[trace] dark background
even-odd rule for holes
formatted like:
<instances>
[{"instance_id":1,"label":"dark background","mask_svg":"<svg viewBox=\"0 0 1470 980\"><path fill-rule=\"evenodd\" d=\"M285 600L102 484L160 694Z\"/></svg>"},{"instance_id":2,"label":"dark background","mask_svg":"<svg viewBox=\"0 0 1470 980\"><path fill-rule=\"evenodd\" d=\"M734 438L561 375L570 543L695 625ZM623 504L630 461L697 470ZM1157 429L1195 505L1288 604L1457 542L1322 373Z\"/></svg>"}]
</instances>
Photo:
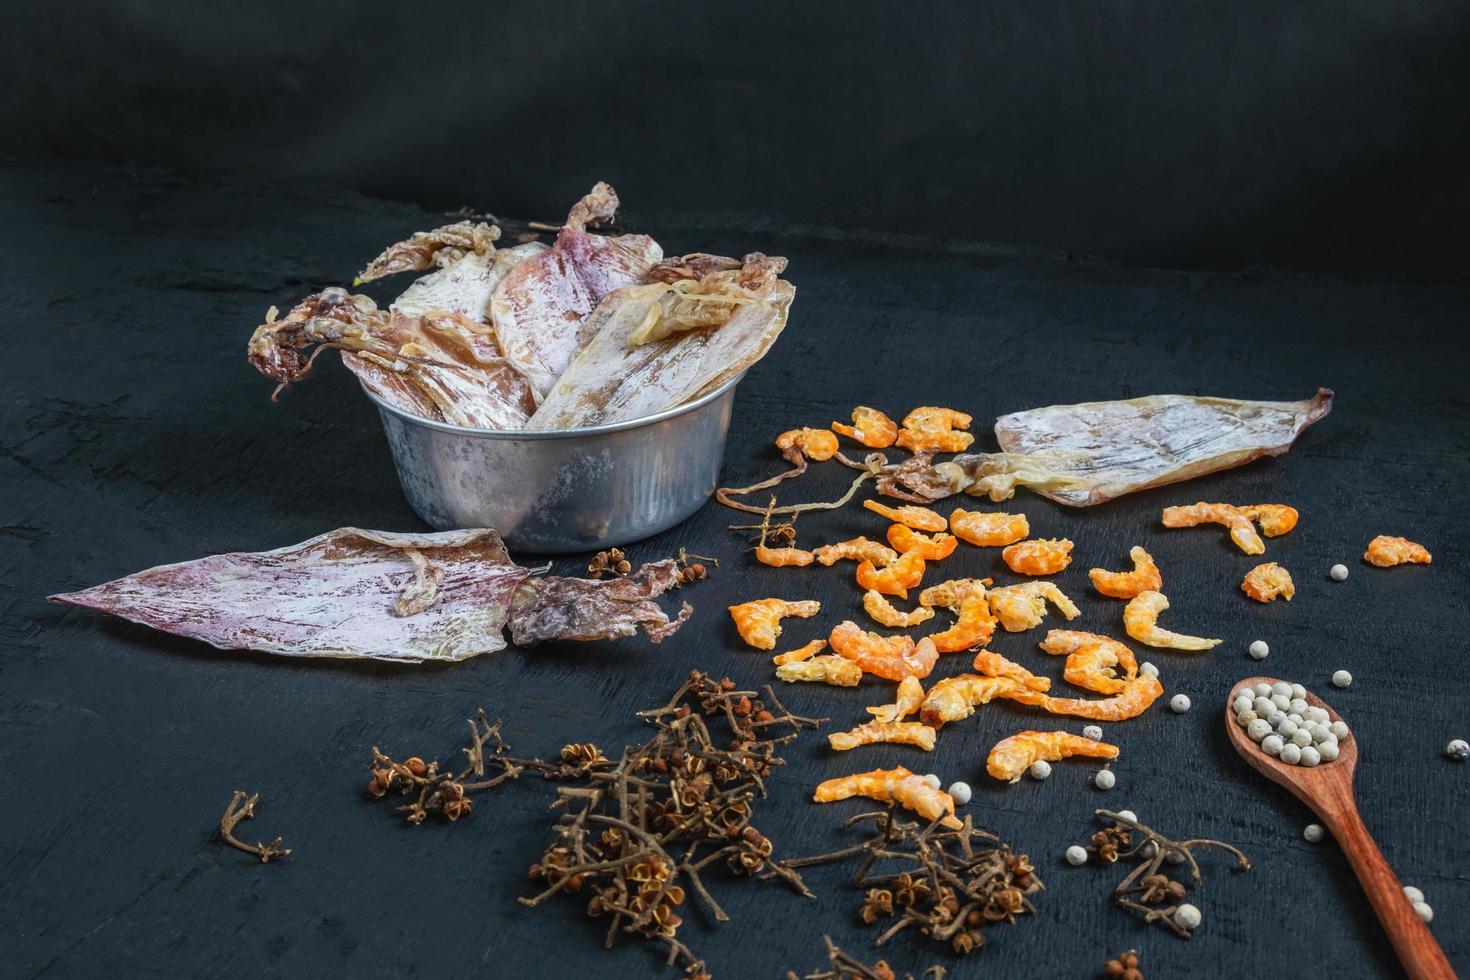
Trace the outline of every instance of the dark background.
<instances>
[{"instance_id":1,"label":"dark background","mask_svg":"<svg viewBox=\"0 0 1470 980\"><path fill-rule=\"evenodd\" d=\"M626 942L609 953L575 901L523 910L524 870L547 843L549 787L533 780L498 791L461 825L411 828L362 793L370 747L450 757L467 716L483 704L525 755L588 739L612 751L647 734L632 713L662 699L693 666L758 685L771 667L736 640L723 607L770 593L821 598L822 619L787 627L792 647L861 611L849 568L774 571L752 566L718 505L632 552L658 558L684 545L723 561L714 579L689 592L696 616L669 642L554 646L423 668L308 663L214 650L43 599L163 562L291 544L335 527L423 528L402 499L374 411L333 359L276 405L242 349L264 310L349 279L381 247L468 203L512 216L555 219L597 178L613 180L630 206L626 225L655 234L667 250L785 253L799 294L786 335L738 388L723 478L737 486L776 472L775 433L844 417L854 403L951 405L974 413L981 450L996 415L1038 405L1169 391L1294 400L1331 385L1337 407L1285 457L1079 512L1018 495L1036 533L1076 540L1075 562L1057 581L1083 608L1078 627L1120 636L1119 605L1091 594L1084 573L1145 544L1163 567L1173 628L1226 638L1207 656L1140 650L1196 708L1177 716L1163 705L1109 732L1122 748L1114 791L1092 789L1092 765L1061 762L1049 782L997 786L981 770L989 746L1037 716L999 703L944 731L932 756L890 745L837 756L811 735L792 748L759 823L788 856L836 847L838 822L862 804L809 805L814 782L860 768L901 764L974 784L976 820L1034 857L1047 884L1038 913L960 962L910 937L880 951L902 971L943 962L956 976L1091 976L1108 956L1136 945L1152 978L1284 968L1332 976L1396 976L1396 963L1337 846L1302 841L1307 809L1244 767L1227 745L1219 709L1235 680L1262 669L1304 682L1344 713L1361 743L1357 796L1388 861L1436 907L1433 929L1460 973L1470 972L1470 770L1442 758L1447 740L1466 736L1470 433L1460 235L1467 216L1467 7L1449 4L577 5L172 4L137 2L17 8L0 40L0 342L0 824L0 977L675 976L649 948ZM1208 862L1201 932L1187 944L1107 906L1121 869L1067 868L1062 850L1089 837L1098 805L1132 808L1166 833L1223 837L1253 857L1250 875ZM693 911L682 933L721 977L769 978L820 967L823 931L860 955L876 955L853 914L860 899L837 869L810 875L817 903L770 885L712 884L734 921L721 927ZM1248 559L1214 529L1162 531L1159 508L1198 499L1291 502L1303 522L1267 550L1297 578L1296 601L1257 607L1237 591ZM270 868L221 847L211 833L235 788L263 794L251 838L282 834L297 853ZM854 725L892 689L870 681L858 690L784 689L791 708ZM1434 550L1434 565L1378 571L1357 559L1376 533L1408 534ZM802 519L804 545L882 529L856 508ZM994 650L1055 676L1034 632L996 637ZM836 496L847 474L828 463L787 489L795 499ZM944 573L1006 575L991 552L962 548ZM1258 637L1274 650L1262 665L1244 655ZM1347 691L1328 685L1338 667L1358 677Z\"/></svg>"},{"instance_id":2,"label":"dark background","mask_svg":"<svg viewBox=\"0 0 1470 980\"><path fill-rule=\"evenodd\" d=\"M1462 275L1461 231L1469 221L1470 5L1455 0L1189 3L1100 2L914 3L402 3L277 0L189 4L156 0L84 0L16 6L0 44L0 153L164 164L187 173L301 177L431 206L471 205L504 214L556 219L597 178L614 182L634 217L720 212L736 227L795 224L1044 245L1150 266L1236 268L1258 264L1440 278Z\"/></svg>"}]
</instances>

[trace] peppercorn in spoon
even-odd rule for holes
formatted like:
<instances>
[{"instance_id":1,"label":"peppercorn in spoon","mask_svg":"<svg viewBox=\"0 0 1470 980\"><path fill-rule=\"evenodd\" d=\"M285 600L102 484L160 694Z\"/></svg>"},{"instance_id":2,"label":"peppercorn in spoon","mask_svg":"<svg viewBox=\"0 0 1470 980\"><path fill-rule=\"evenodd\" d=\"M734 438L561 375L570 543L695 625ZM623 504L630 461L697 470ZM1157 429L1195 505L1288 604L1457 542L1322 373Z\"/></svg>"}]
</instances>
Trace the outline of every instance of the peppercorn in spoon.
<instances>
[{"instance_id":1,"label":"peppercorn in spoon","mask_svg":"<svg viewBox=\"0 0 1470 980\"><path fill-rule=\"evenodd\" d=\"M1242 722L1234 702L1241 697L1257 694L1258 686L1275 689L1293 686L1273 678L1251 677L1237 683L1225 713L1226 733L1232 745L1255 770L1287 789L1316 813L1338 842L1360 882L1408 975L1413 978L1455 978L1454 972L1435 938L1417 912L1364 824L1355 801L1352 785L1358 754L1355 736L1335 739L1336 758L1309 765L1287 761L1262 749L1263 741L1272 737L1282 744L1277 734L1261 737L1259 718ZM1311 692L1302 690L1300 699L1312 708L1325 712L1333 727L1339 731L1340 716Z\"/></svg>"}]
</instances>

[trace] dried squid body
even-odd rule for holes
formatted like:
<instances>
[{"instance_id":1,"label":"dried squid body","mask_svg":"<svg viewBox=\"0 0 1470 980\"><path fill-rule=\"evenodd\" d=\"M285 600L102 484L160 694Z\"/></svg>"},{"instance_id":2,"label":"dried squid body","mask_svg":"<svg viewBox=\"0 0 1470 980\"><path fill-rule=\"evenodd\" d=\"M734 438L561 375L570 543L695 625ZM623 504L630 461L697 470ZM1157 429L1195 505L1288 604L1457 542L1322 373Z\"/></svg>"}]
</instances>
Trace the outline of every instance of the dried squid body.
<instances>
[{"instance_id":1,"label":"dried squid body","mask_svg":"<svg viewBox=\"0 0 1470 980\"><path fill-rule=\"evenodd\" d=\"M270 317L253 335L246 350L250 361L262 374L284 385L304 379L310 373L315 355L327 347L341 348L343 361L374 394L409 414L458 425L503 429L521 428L535 406L529 383L503 356L490 328L458 313L438 311L422 314L380 310L370 298L334 287L305 298L283 318Z\"/></svg>"},{"instance_id":2,"label":"dried squid body","mask_svg":"<svg viewBox=\"0 0 1470 980\"><path fill-rule=\"evenodd\" d=\"M611 221L620 203L614 190L605 183L598 183L571 211L552 248L517 265L496 288L491 299L492 320L506 355L527 377L540 400L551 389L589 337L582 323L607 295L620 288L641 283L662 257L662 249L645 235L603 236L588 233L587 226Z\"/></svg>"},{"instance_id":3,"label":"dried squid body","mask_svg":"<svg viewBox=\"0 0 1470 980\"><path fill-rule=\"evenodd\" d=\"M551 388L527 427L534 429L566 428L609 423L642 417L701 397L740 375L766 353L783 330L796 289L780 277L787 260L752 253L737 271L712 272L709 277L731 303L727 319L635 346L630 340L662 296L660 284L621 289L606 297L583 325L590 339Z\"/></svg>"},{"instance_id":4,"label":"dried squid body","mask_svg":"<svg viewBox=\"0 0 1470 980\"><path fill-rule=\"evenodd\" d=\"M345 527L289 547L266 552L225 554L158 567L75 593L52 596L51 601L92 608L223 649L246 649L296 657L365 658L395 661L454 661L503 649L514 594L532 572L514 563L494 530L470 530L425 534L401 534Z\"/></svg>"},{"instance_id":5,"label":"dried squid body","mask_svg":"<svg viewBox=\"0 0 1470 980\"><path fill-rule=\"evenodd\" d=\"M1314 397L1298 402L1247 401L1221 398L1161 395L1128 400L1045 407L1000 417L995 427L1001 453L961 455L947 462L916 469L893 468L894 479L909 493L932 501L961 492L998 501L1012 497L1016 486L1024 486L1067 506L1091 506L1141 489L1175 483L1244 464L1262 456L1284 454L1304 429L1330 413L1333 392L1321 388Z\"/></svg>"}]
</instances>

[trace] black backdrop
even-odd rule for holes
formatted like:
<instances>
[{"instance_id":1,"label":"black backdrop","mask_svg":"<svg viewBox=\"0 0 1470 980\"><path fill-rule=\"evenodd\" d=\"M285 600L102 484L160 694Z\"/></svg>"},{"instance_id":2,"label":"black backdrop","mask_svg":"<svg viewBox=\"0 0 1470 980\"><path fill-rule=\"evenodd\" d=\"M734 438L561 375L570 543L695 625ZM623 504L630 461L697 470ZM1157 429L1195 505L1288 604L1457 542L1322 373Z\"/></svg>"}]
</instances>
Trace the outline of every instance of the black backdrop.
<instances>
[{"instance_id":1,"label":"black backdrop","mask_svg":"<svg viewBox=\"0 0 1470 980\"><path fill-rule=\"evenodd\" d=\"M790 223L1038 244L1155 266L1235 268L1255 264L1433 277L1460 276L1457 235L1470 218L1470 134L1465 111L1470 70L1470 5L1460 2L1373 0L1191 4L1088 0L1074 3L480 3L457 0L420 4L282 0L192 4L142 0L14 6L0 49L0 150L13 158L80 157L170 165L192 173L304 177L434 206L474 205L504 214L555 217L596 178L612 180L638 219L718 211L733 224Z\"/></svg>"}]
</instances>

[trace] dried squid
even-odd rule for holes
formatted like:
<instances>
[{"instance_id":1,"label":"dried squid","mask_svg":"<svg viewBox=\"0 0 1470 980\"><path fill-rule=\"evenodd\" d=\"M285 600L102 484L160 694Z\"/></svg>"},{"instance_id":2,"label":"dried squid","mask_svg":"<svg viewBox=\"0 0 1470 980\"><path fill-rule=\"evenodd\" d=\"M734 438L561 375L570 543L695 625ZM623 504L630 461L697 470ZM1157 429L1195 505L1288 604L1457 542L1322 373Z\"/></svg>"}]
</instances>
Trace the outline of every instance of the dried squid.
<instances>
[{"instance_id":1,"label":"dried squid","mask_svg":"<svg viewBox=\"0 0 1470 980\"><path fill-rule=\"evenodd\" d=\"M1128 400L1055 406L1014 413L997 419L995 430L1002 453L961 455L943 463L907 468L902 463L888 469L894 484L879 483L880 489L897 484L907 495L933 501L961 492L998 501L1011 498L1017 486L1023 486L1067 506L1090 506L1142 489L1179 482L1245 464L1262 456L1284 454L1304 429L1330 413L1333 393L1324 387L1312 398L1296 402L1267 402L1163 394Z\"/></svg>"},{"instance_id":2,"label":"dried squid","mask_svg":"<svg viewBox=\"0 0 1470 980\"><path fill-rule=\"evenodd\" d=\"M1037 761L1057 761L1074 756L1109 759L1117 758L1119 751L1117 746L1064 732L1023 731L1003 739L993 747L987 758L987 771L993 778L1014 783Z\"/></svg>"},{"instance_id":3,"label":"dried squid","mask_svg":"<svg viewBox=\"0 0 1470 980\"><path fill-rule=\"evenodd\" d=\"M627 576L600 580L548 576L526 580L518 588L512 602L510 624L512 641L521 647L552 640L590 641L634 636L640 627L655 644L676 632L692 613L692 607L686 602L672 621L652 599L683 584L680 565L674 558L647 564Z\"/></svg>"},{"instance_id":4,"label":"dried squid","mask_svg":"<svg viewBox=\"0 0 1470 980\"><path fill-rule=\"evenodd\" d=\"M154 568L76 593L51 596L51 601L96 609L170 633L196 639L222 649L246 649L299 657L367 658L395 661L454 661L503 649L514 594L532 572L513 562L493 529L406 535L344 527L286 548L256 553L230 553ZM423 598L427 582L433 581L434 601L413 612Z\"/></svg>"},{"instance_id":5,"label":"dried squid","mask_svg":"<svg viewBox=\"0 0 1470 980\"><path fill-rule=\"evenodd\" d=\"M589 233L586 228L611 221L619 205L618 196L608 184L599 182L570 212L551 249L517 264L495 289L490 304L497 337L508 359L520 369L534 388L538 402L544 398L593 334L585 322L607 295L622 287L642 283L663 256L659 245L646 235L601 236Z\"/></svg>"},{"instance_id":6,"label":"dried squid","mask_svg":"<svg viewBox=\"0 0 1470 980\"><path fill-rule=\"evenodd\" d=\"M728 317L636 346L630 340L653 309L668 301L670 286L660 283L619 289L606 296L582 325L587 341L549 390L527 427L537 430L602 424L642 417L699 397L735 378L766 353L784 328L795 288L780 277L787 260L752 252L736 270L714 271L699 282L708 297L721 299L728 308Z\"/></svg>"},{"instance_id":7,"label":"dried squid","mask_svg":"<svg viewBox=\"0 0 1470 980\"><path fill-rule=\"evenodd\" d=\"M834 802L859 796L885 803L895 802L931 821L939 819L944 827L957 830L965 826L954 815L954 800L949 794L930 785L923 776L917 775L902 767L889 770L877 770L827 780L817 786L812 797L816 803Z\"/></svg>"},{"instance_id":8,"label":"dried squid","mask_svg":"<svg viewBox=\"0 0 1470 980\"><path fill-rule=\"evenodd\" d=\"M343 362L376 394L403 411L424 418L470 427L510 429L521 428L535 408L533 393L523 374L503 356L490 327L457 313L441 311L418 313L380 310L369 297L332 287L306 298L279 320L272 309L266 322L256 330L247 347L248 359L261 373L284 386L308 377L318 352L330 348L341 349Z\"/></svg>"},{"instance_id":9,"label":"dried squid","mask_svg":"<svg viewBox=\"0 0 1470 980\"><path fill-rule=\"evenodd\" d=\"M1149 646L1190 651L1210 650L1224 641L1220 639L1208 639L1176 633L1157 626L1156 621L1159 615L1169 608L1169 602L1163 594L1155 591L1145 591L1130 600L1124 610L1123 617L1125 629L1129 636Z\"/></svg>"}]
</instances>

